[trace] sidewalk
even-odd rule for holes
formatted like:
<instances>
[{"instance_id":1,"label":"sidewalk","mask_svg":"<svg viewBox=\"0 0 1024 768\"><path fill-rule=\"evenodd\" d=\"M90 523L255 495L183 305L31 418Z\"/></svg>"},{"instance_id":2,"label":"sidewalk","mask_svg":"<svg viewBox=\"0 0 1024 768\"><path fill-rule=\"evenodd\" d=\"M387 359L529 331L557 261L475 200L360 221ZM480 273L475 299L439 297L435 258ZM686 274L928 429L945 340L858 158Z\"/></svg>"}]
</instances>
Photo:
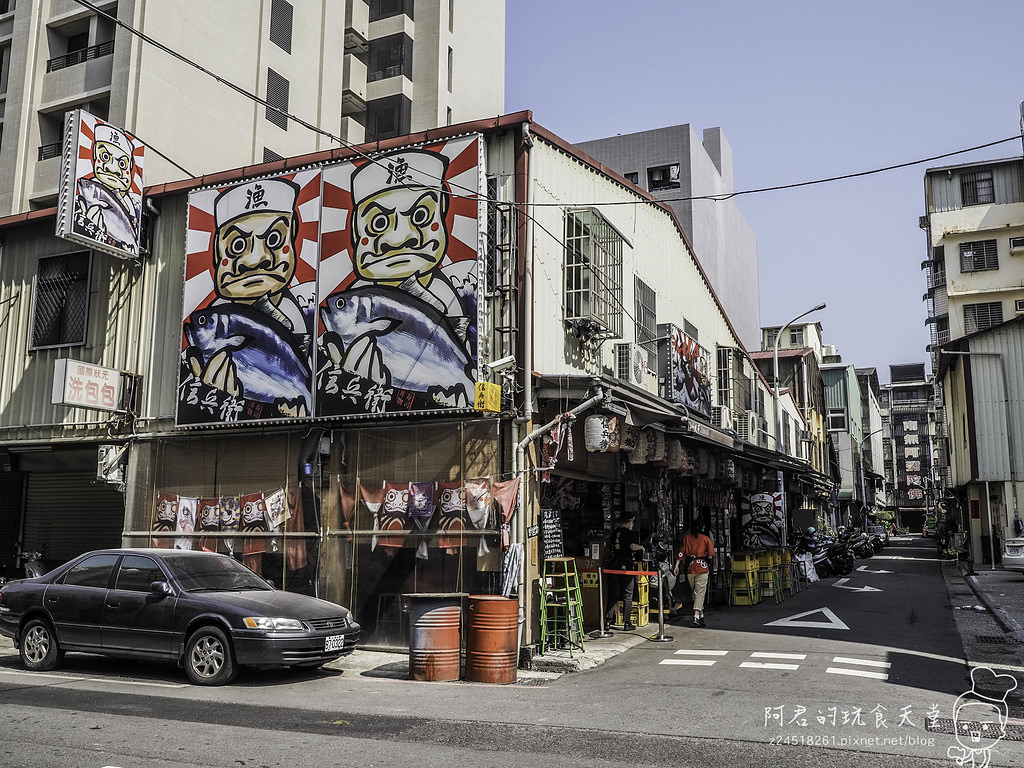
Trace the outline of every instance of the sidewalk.
<instances>
[{"instance_id":1,"label":"sidewalk","mask_svg":"<svg viewBox=\"0 0 1024 768\"><path fill-rule=\"evenodd\" d=\"M988 565L976 566L973 574L968 573L967 564L947 561L942 566L955 622L963 644L968 665L998 667L1019 676L1024 670L1024 575Z\"/></svg>"}]
</instances>

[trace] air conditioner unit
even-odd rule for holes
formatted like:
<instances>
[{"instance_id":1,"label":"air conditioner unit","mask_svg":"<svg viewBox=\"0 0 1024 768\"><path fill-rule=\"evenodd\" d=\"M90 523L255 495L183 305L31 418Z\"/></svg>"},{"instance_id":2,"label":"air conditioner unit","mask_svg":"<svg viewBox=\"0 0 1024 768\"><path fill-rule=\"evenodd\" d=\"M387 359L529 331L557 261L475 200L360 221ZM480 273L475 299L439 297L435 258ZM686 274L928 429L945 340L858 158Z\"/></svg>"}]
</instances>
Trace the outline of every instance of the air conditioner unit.
<instances>
[{"instance_id":1,"label":"air conditioner unit","mask_svg":"<svg viewBox=\"0 0 1024 768\"><path fill-rule=\"evenodd\" d=\"M749 442L750 426L751 422L749 410L748 412L738 415L734 421L734 425L737 433L737 437L741 440Z\"/></svg>"},{"instance_id":2,"label":"air conditioner unit","mask_svg":"<svg viewBox=\"0 0 1024 768\"><path fill-rule=\"evenodd\" d=\"M733 423L732 414L729 408L725 406L712 406L712 425L723 430L730 431L733 429Z\"/></svg>"},{"instance_id":3,"label":"air conditioner unit","mask_svg":"<svg viewBox=\"0 0 1024 768\"><path fill-rule=\"evenodd\" d=\"M657 383L657 376L652 376L648 369L648 353L639 345L631 342L615 343L614 348L616 377L633 385L656 391Z\"/></svg>"},{"instance_id":4,"label":"air conditioner unit","mask_svg":"<svg viewBox=\"0 0 1024 768\"><path fill-rule=\"evenodd\" d=\"M1012 237L1009 241L1010 253L1013 255L1024 254L1024 237Z\"/></svg>"},{"instance_id":5,"label":"air conditioner unit","mask_svg":"<svg viewBox=\"0 0 1024 768\"><path fill-rule=\"evenodd\" d=\"M811 442L813 439L812 433L808 430L802 430L800 433L800 440L806 442Z\"/></svg>"},{"instance_id":6,"label":"air conditioner unit","mask_svg":"<svg viewBox=\"0 0 1024 768\"><path fill-rule=\"evenodd\" d=\"M1019 313L1020 312L1024 312L1024 299L1016 299L1015 302L1015 311Z\"/></svg>"}]
</instances>

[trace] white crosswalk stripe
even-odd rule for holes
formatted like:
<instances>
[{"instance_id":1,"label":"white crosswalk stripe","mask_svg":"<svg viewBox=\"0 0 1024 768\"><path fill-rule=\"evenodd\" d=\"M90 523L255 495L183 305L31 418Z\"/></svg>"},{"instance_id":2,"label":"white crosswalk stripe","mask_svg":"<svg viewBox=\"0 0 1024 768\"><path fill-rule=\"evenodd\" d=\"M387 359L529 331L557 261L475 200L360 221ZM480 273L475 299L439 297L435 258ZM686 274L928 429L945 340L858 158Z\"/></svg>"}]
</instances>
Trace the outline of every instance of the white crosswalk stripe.
<instances>
[{"instance_id":1,"label":"white crosswalk stripe","mask_svg":"<svg viewBox=\"0 0 1024 768\"><path fill-rule=\"evenodd\" d=\"M664 665L697 666L711 666L715 664L718 659L698 658L682 658L680 659L670 658L659 661L659 664ZM675 655L710 656L714 656L721 657L727 655L729 651L721 650L693 649L683 649L675 651Z\"/></svg>"},{"instance_id":2,"label":"white crosswalk stripe","mask_svg":"<svg viewBox=\"0 0 1024 768\"><path fill-rule=\"evenodd\" d=\"M832 666L828 666L824 671L829 674L852 676L881 680L888 680L891 663L874 659L862 659L854 657L834 656L831 660ZM807 653L755 651L749 653L748 660L740 661L737 668L755 670L796 671L802 668L800 662L806 661L808 657ZM712 649L681 649L674 651L673 657L658 661L662 665L709 667L714 665L728 655L731 651Z\"/></svg>"},{"instance_id":3,"label":"white crosswalk stripe","mask_svg":"<svg viewBox=\"0 0 1024 768\"><path fill-rule=\"evenodd\" d=\"M888 680L888 672L874 671L863 669L840 667L828 667L825 673L861 677L873 679ZM888 662L848 657L833 657L832 662L836 664L842 664L889 670L892 665Z\"/></svg>"}]
</instances>

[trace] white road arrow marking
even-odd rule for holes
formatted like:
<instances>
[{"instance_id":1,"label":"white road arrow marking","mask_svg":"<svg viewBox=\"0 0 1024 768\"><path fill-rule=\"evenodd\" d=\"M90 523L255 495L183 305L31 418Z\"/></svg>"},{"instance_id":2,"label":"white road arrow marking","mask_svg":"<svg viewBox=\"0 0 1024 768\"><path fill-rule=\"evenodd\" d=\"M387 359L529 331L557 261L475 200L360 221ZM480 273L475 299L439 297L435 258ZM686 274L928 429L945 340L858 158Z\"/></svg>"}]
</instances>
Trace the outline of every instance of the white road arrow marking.
<instances>
[{"instance_id":1,"label":"white road arrow marking","mask_svg":"<svg viewBox=\"0 0 1024 768\"><path fill-rule=\"evenodd\" d=\"M856 587L846 586L846 582L850 580L847 578L842 578L833 583L834 588L835 587L846 589L851 591L866 592L879 592L883 590L868 586Z\"/></svg>"},{"instance_id":2,"label":"white road arrow marking","mask_svg":"<svg viewBox=\"0 0 1024 768\"><path fill-rule=\"evenodd\" d=\"M836 614L826 607L805 612L785 618L766 623L764 626L793 627L802 627L824 629L835 629L846 630L850 629ZM809 616L820 613L825 617L825 621L815 621L801 620Z\"/></svg>"},{"instance_id":3,"label":"white road arrow marking","mask_svg":"<svg viewBox=\"0 0 1024 768\"><path fill-rule=\"evenodd\" d=\"M894 572L885 570L870 570L865 566L861 565L856 570L860 572L866 573L881 574L889 574Z\"/></svg>"}]
</instances>

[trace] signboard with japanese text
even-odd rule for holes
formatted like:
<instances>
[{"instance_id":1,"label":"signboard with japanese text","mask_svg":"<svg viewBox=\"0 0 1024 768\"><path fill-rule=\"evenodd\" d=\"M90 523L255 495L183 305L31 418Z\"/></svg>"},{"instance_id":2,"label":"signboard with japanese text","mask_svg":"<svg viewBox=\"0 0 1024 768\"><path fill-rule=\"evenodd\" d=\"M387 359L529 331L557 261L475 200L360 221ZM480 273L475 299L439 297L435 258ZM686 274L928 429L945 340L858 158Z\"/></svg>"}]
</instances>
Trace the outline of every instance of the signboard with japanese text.
<instances>
[{"instance_id":1,"label":"signboard with japanese text","mask_svg":"<svg viewBox=\"0 0 1024 768\"><path fill-rule=\"evenodd\" d=\"M177 422L192 425L397 412L439 412L474 408L477 373L477 273L483 140L475 135L390 152L368 159L332 164L190 193Z\"/></svg>"},{"instance_id":2,"label":"signboard with japanese text","mask_svg":"<svg viewBox=\"0 0 1024 768\"><path fill-rule=\"evenodd\" d=\"M658 329L659 337L663 337L663 342L660 346L660 377L666 381L666 399L683 405L710 420L712 399L710 374L712 362L709 351L701 346L681 329L673 324L659 324Z\"/></svg>"},{"instance_id":3,"label":"signboard with japanese text","mask_svg":"<svg viewBox=\"0 0 1024 768\"><path fill-rule=\"evenodd\" d=\"M145 145L129 133L102 120L83 110L75 110L67 113L62 150L61 174L56 235L120 258L138 258L140 245L143 177Z\"/></svg>"}]
</instances>

